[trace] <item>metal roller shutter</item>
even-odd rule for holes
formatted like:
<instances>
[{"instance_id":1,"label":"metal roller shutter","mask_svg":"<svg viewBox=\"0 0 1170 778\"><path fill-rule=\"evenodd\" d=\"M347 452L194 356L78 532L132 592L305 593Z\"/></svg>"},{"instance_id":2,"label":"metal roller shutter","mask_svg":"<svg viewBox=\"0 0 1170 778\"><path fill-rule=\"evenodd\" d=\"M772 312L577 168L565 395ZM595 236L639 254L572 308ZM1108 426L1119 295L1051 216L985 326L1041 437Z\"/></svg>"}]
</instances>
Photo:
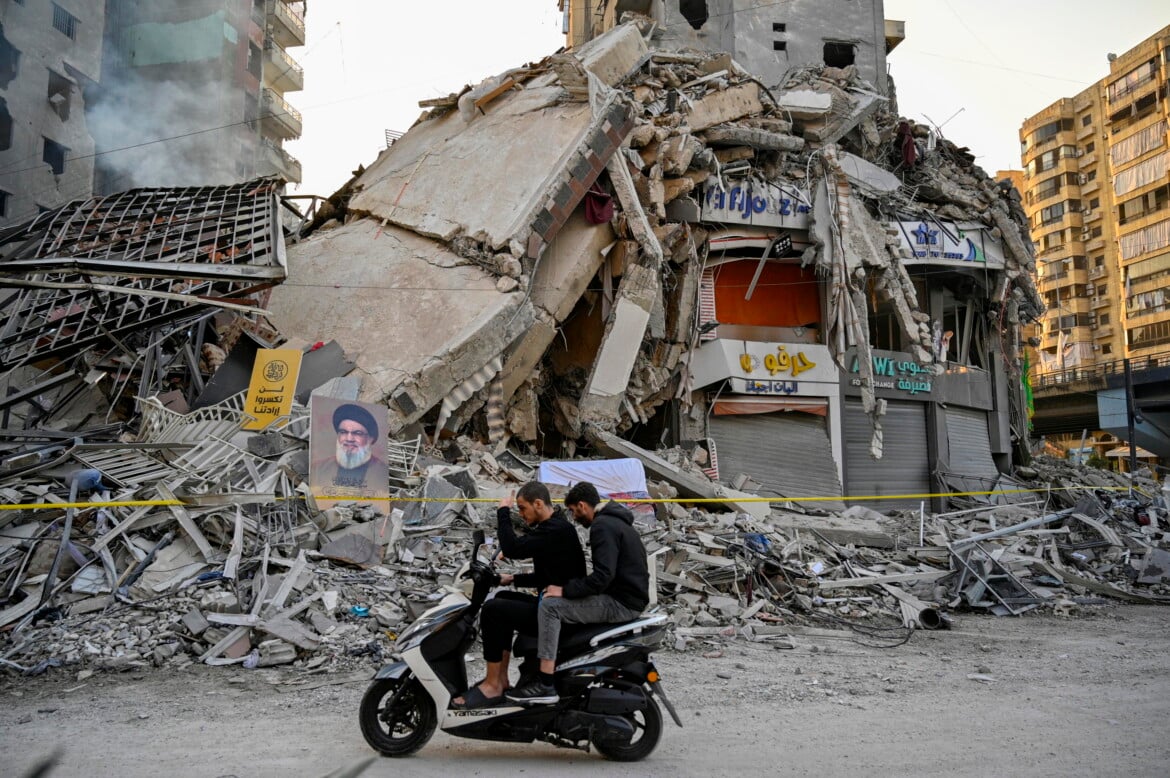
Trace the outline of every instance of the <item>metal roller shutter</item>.
<instances>
[{"instance_id":1,"label":"metal roller shutter","mask_svg":"<svg viewBox=\"0 0 1170 778\"><path fill-rule=\"evenodd\" d=\"M945 474L952 486L962 490L979 491L993 489L1000 475L991 454L987 413L979 410L949 407L944 411L949 451L949 468Z\"/></svg>"},{"instance_id":2,"label":"metal roller shutter","mask_svg":"<svg viewBox=\"0 0 1170 778\"><path fill-rule=\"evenodd\" d=\"M861 399L846 399L843 421L847 488L848 495L921 494L931 492L926 415L926 407L923 403L888 402L887 412L882 421L883 437L883 458L875 460L868 453L873 430L869 418L863 411ZM860 501L856 503L881 511L920 507L921 497L901 500Z\"/></svg>"},{"instance_id":3,"label":"metal roller shutter","mask_svg":"<svg viewBox=\"0 0 1170 778\"><path fill-rule=\"evenodd\" d=\"M800 412L780 412L763 414L716 416L710 418L709 435L715 440L719 457L720 476L726 483L740 473L745 473L762 486L760 494L792 497L813 496L838 496L842 493L824 417ZM817 502L809 504L831 510L844 508L842 502Z\"/></svg>"}]
</instances>

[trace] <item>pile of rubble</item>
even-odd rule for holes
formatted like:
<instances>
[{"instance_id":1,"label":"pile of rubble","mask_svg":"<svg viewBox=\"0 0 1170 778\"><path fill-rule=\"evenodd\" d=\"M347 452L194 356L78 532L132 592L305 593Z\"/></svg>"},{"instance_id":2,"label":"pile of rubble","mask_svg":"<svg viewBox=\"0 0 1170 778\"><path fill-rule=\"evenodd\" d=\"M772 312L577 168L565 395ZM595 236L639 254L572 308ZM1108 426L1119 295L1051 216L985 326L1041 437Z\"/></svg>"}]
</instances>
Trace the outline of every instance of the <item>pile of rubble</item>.
<instances>
[{"instance_id":1,"label":"pile of rubble","mask_svg":"<svg viewBox=\"0 0 1170 778\"><path fill-rule=\"evenodd\" d=\"M719 635L778 642L803 623L863 626L884 619L901 629L946 627L947 611L961 606L1015 614L1045 603L1065 609L1103 595L1147 602L1166 598L1166 511L1144 481L1124 499L1090 473L1020 471L1053 486L1030 503L978 503L951 514L884 516L859 507L833 514L739 492L709 479L698 447L650 452L620 437L675 400L691 420L700 418L689 357L718 324L699 315L704 261L720 240L760 235L703 222L700 211L711 197L750 216L769 180L799 182L787 207L807 220L808 245L766 240L765 256L798 258L831 284L823 340L839 364L856 343L864 405L874 421L873 454L880 457L882 400L875 399L865 311L873 294L890 300L915 360L940 371L946 353L902 262L907 250L879 218L979 224L1003 242L1006 254L993 296L998 359L1015 360L1019 319L1041 311L1025 217L1012 193L991 182L966 151L907 119L850 68L801 68L769 90L726 55L654 50L649 25L634 21L582 46L428 104L420 122L301 225L273 181L183 190L142 190L68 205L0 233L4 283L0 414L0 667L34 673L55 665L113 668L190 663L297 666L312 671L381 660L395 635L452 584L474 528L490 526L494 499L535 476L532 461L547 453L637 458L649 476L657 520L641 527L654 563L657 603L673 615L678 646ZM387 406L397 506L388 516L357 503L318 509L307 483L308 399L314 393ZM292 413L262 432L244 432L243 394L257 349L278 344L305 352Z\"/></svg>"},{"instance_id":2,"label":"pile of rubble","mask_svg":"<svg viewBox=\"0 0 1170 778\"><path fill-rule=\"evenodd\" d=\"M92 507L7 510L0 514L0 567L7 605L0 613L0 665L13 672L36 673L51 667L122 669L155 665L179 667L198 661L249 668L291 664L307 672L333 672L384 661L396 634L441 596L467 557L473 529L493 527L494 501L536 475L533 467L511 451L496 453L466 437L450 442L442 452L429 447L413 461L386 517L368 505L345 503L318 512L303 492L306 410L280 433L239 431L242 416L220 406L215 414L177 415L153 403L149 429L132 458L94 462L92 451L72 451L66 461L41 465L4 482L2 497L11 505L92 500ZM1019 614L1044 604L1063 612L1110 597L1137 602L1170 602L1170 516L1164 499L1111 491L1115 478L1095 490L1070 489L1054 478L1050 495L1039 491L1025 503L988 504L948 514L887 516L859 506L830 515L776 504L758 518L747 513L686 507L669 481L650 483L660 500L639 525L653 564L656 606L671 613L679 650L693 641L732 638L787 644L804 627L857 629L872 637L874 624L886 624L882 639L906 639L906 628L945 628L954 610L985 609L997 614ZM1037 460L1035 471L1060 471L1060 463Z\"/></svg>"}]
</instances>

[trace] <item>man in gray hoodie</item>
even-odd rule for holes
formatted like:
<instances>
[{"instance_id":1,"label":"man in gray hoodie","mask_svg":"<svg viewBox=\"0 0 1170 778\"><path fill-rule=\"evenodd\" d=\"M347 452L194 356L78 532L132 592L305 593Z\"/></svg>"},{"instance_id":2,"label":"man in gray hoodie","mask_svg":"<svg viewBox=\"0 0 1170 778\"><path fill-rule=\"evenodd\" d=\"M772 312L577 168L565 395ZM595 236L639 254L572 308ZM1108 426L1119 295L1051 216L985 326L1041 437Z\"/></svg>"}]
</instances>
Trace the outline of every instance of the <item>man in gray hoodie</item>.
<instances>
[{"instance_id":1,"label":"man in gray hoodie","mask_svg":"<svg viewBox=\"0 0 1170 778\"><path fill-rule=\"evenodd\" d=\"M562 586L551 585L546 588L538 612L538 657L540 661L539 678L505 694L510 701L531 704L555 703L560 699L552 682L558 643L562 623L620 623L635 620L649 602L649 578L647 557L639 533L633 526L633 514L624 506L611 501L599 509L600 497L595 486L586 481L573 485L563 501L579 523L588 528L593 570L587 577L570 579Z\"/></svg>"}]
</instances>

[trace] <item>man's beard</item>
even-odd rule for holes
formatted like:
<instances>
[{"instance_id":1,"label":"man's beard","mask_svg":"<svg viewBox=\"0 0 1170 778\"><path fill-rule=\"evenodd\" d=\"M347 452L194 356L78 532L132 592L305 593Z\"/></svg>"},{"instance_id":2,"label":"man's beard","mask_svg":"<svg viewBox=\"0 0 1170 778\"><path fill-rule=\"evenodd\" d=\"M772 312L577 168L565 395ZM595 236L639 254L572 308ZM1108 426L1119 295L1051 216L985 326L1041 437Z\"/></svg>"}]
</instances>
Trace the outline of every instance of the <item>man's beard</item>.
<instances>
[{"instance_id":1,"label":"man's beard","mask_svg":"<svg viewBox=\"0 0 1170 778\"><path fill-rule=\"evenodd\" d=\"M343 469L352 469L360 467L369 462L372 457L372 442L365 446L352 451L346 449L339 440L336 447L336 459L339 466Z\"/></svg>"}]
</instances>

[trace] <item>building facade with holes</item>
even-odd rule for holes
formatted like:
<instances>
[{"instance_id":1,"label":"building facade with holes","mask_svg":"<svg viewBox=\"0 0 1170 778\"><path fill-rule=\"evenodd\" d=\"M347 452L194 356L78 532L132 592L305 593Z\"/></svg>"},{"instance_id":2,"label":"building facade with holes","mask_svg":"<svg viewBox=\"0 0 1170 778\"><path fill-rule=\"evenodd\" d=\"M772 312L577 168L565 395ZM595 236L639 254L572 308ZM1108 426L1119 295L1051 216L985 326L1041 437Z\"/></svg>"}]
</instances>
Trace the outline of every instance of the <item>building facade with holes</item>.
<instances>
[{"instance_id":1,"label":"building facade with holes","mask_svg":"<svg viewBox=\"0 0 1170 778\"><path fill-rule=\"evenodd\" d=\"M0 224L19 222L70 200L87 197L92 191L95 149L86 114L85 89L100 78L105 10L105 3L97 0L6 0L0 19Z\"/></svg>"}]
</instances>

